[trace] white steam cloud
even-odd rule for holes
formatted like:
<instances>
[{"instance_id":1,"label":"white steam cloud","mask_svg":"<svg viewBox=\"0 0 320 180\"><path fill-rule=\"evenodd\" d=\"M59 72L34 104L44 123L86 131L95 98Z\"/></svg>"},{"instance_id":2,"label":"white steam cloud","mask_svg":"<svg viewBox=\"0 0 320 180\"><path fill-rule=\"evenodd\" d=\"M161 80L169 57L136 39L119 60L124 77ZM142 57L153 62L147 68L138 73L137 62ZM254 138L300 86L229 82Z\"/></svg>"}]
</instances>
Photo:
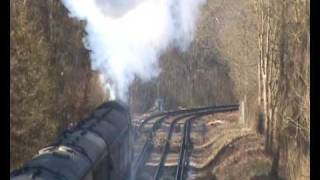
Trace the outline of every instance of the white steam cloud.
<instances>
[{"instance_id":1,"label":"white steam cloud","mask_svg":"<svg viewBox=\"0 0 320 180\"><path fill-rule=\"evenodd\" d=\"M112 95L124 101L127 101L127 92L129 86L136 76L146 81L159 74L158 62L158 58L163 51L170 45L176 46L183 51L187 49L193 38L196 20L199 12L199 7L207 0L63 0L63 3L70 12L70 16L87 22L86 29L87 35L84 39L85 47L91 50L90 54L92 69L97 70L102 74L101 80L105 88L110 90Z\"/></svg>"}]
</instances>

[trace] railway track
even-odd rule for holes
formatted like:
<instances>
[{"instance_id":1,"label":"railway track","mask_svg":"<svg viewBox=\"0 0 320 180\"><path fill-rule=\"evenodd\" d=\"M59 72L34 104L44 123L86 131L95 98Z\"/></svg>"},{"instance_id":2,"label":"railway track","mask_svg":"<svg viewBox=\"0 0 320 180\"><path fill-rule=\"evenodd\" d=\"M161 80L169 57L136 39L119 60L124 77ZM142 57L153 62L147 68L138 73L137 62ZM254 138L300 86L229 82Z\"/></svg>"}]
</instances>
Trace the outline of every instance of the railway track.
<instances>
[{"instance_id":1,"label":"railway track","mask_svg":"<svg viewBox=\"0 0 320 180\"><path fill-rule=\"evenodd\" d=\"M185 109L181 110L169 111L157 113L146 118L147 119L142 120L142 122L139 127L138 130L141 131L141 130L145 124L159 117L170 116L174 116L186 113L190 113L203 111L215 109L232 108L232 107L237 108L239 108L239 105L237 104L233 104L231 105L213 106L201 107L197 108Z\"/></svg>"},{"instance_id":2,"label":"railway track","mask_svg":"<svg viewBox=\"0 0 320 180\"><path fill-rule=\"evenodd\" d=\"M153 180L157 180L161 177L167 155L170 149L170 142L175 125L181 120L185 120L184 124L183 137L180 148L179 158L178 165L176 171L175 179L184 179L188 165L188 160L191 149L191 142L190 137L192 120L193 121L200 118L204 116L219 112L222 112L238 110L239 105L233 104L235 105L214 106L197 108L180 110L176 111L171 111L154 114L143 120L137 130L141 132L144 125L154 120L154 122L151 129L147 131L147 138L144 144L142 149L137 157L132 164L131 173L131 179L136 179L137 172L144 166L146 161L150 155L154 147L153 140L153 135L161 126L164 121L173 118L171 122L170 127L167 133L164 148L163 152L162 150L160 161L153 176Z\"/></svg>"},{"instance_id":3,"label":"railway track","mask_svg":"<svg viewBox=\"0 0 320 180\"><path fill-rule=\"evenodd\" d=\"M183 137L182 143L181 141L179 160L177 168L176 173L175 179L180 180L184 179L184 174L189 162L188 159L190 151L192 147L192 144L190 139L191 129L191 120L189 119L185 122L184 126Z\"/></svg>"}]
</instances>

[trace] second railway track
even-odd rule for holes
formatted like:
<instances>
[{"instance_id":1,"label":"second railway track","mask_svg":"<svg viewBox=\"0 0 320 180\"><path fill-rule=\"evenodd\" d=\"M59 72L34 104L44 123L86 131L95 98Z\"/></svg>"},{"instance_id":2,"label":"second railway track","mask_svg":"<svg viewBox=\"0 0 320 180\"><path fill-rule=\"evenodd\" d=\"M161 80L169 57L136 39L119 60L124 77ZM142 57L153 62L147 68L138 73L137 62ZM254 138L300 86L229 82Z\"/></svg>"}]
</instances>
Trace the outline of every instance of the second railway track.
<instances>
[{"instance_id":1,"label":"second railway track","mask_svg":"<svg viewBox=\"0 0 320 180\"><path fill-rule=\"evenodd\" d=\"M153 175L153 179L158 180L162 176L165 163L168 154L170 149L170 141L176 124L180 121L184 120L184 126L182 134L182 139L180 147L180 151L175 173L175 179L185 179L188 168L189 159L190 153L192 149L192 143L190 138L191 130L191 126L193 121L199 119L204 116L220 112L234 111L239 109L239 105L233 104L234 105L214 106L197 108L180 110L176 111L171 111L159 113L152 115L141 121L140 125L138 127L138 132L142 132L145 125L150 122L154 122L153 123L150 129L146 130L146 139L144 143L142 148L134 160L132 164L131 173L131 179L136 179L140 171L143 171L143 167L144 167L147 160L150 156L154 149L154 136L156 131L160 129L164 121L171 119L169 130L167 131L166 136L164 147L161 154L160 161Z\"/></svg>"}]
</instances>

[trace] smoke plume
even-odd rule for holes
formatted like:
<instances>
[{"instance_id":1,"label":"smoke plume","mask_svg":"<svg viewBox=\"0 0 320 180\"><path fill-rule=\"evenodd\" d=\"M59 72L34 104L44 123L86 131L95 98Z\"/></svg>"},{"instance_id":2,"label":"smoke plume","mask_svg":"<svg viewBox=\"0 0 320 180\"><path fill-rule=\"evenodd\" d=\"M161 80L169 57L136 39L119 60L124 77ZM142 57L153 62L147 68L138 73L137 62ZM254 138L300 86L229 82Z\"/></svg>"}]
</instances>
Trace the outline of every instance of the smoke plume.
<instances>
[{"instance_id":1,"label":"smoke plume","mask_svg":"<svg viewBox=\"0 0 320 180\"><path fill-rule=\"evenodd\" d=\"M207 0L62 0L65 6L70 12L68 16L87 21L85 29L87 33L83 40L86 48L90 50L90 57L93 70L98 70L102 75L101 80L105 88L110 90L115 97L125 101L127 100L127 92L129 86L136 76L145 81L157 76L160 71L158 64L158 57L170 46L178 47L182 51L186 51L192 39L195 29L196 20L199 12L199 7Z\"/></svg>"}]
</instances>

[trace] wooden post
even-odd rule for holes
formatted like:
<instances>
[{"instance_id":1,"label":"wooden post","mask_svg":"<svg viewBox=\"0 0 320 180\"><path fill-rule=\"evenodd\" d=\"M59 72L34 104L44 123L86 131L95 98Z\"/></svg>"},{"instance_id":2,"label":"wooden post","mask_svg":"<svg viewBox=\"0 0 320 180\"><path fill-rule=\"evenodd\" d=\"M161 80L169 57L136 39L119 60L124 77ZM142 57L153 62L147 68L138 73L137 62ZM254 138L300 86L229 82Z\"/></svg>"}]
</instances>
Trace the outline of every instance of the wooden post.
<instances>
[{"instance_id":1,"label":"wooden post","mask_svg":"<svg viewBox=\"0 0 320 180\"><path fill-rule=\"evenodd\" d=\"M243 98L245 99L241 101L240 106L240 124L244 125L245 123L245 105L246 97Z\"/></svg>"}]
</instances>

